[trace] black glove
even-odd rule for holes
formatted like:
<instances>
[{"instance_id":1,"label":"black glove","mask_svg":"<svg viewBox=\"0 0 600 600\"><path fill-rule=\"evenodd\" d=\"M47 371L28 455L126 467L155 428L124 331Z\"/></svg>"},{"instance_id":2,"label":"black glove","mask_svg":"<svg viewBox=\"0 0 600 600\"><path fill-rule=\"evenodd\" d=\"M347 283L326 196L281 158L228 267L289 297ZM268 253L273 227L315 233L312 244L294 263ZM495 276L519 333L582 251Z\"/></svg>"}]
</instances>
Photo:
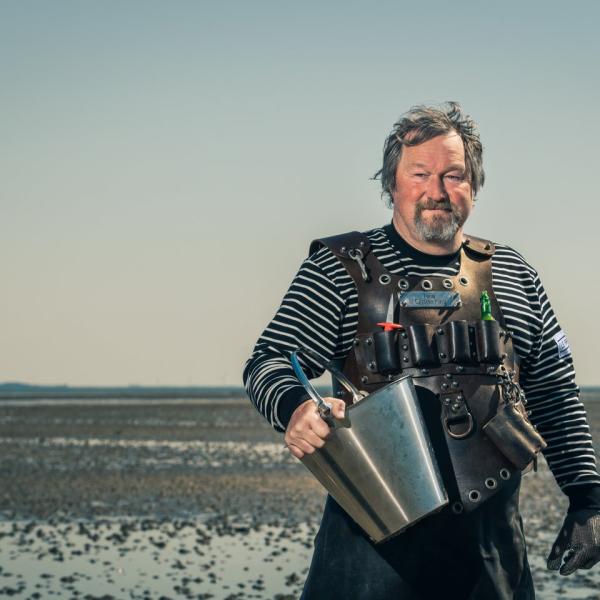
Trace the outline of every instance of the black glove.
<instances>
[{"instance_id":1,"label":"black glove","mask_svg":"<svg viewBox=\"0 0 600 600\"><path fill-rule=\"evenodd\" d=\"M596 510L582 509L568 513L547 560L547 568L551 570L560 570L560 575L569 575L580 568L589 569L600 560L600 512ZM562 559L566 551L564 563L561 568Z\"/></svg>"}]
</instances>

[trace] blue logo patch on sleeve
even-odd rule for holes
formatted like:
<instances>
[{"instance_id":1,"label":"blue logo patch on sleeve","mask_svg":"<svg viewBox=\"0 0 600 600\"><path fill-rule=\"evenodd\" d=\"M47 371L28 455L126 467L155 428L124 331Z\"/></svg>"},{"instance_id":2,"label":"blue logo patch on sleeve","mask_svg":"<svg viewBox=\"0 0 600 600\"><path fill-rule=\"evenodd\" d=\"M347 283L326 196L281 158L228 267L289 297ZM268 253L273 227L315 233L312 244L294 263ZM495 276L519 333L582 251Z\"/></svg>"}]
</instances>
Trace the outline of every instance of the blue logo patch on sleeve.
<instances>
[{"instance_id":1,"label":"blue logo patch on sleeve","mask_svg":"<svg viewBox=\"0 0 600 600\"><path fill-rule=\"evenodd\" d=\"M566 335L563 331L560 331L552 337L557 346L559 358L563 358L571 355L571 351Z\"/></svg>"}]
</instances>

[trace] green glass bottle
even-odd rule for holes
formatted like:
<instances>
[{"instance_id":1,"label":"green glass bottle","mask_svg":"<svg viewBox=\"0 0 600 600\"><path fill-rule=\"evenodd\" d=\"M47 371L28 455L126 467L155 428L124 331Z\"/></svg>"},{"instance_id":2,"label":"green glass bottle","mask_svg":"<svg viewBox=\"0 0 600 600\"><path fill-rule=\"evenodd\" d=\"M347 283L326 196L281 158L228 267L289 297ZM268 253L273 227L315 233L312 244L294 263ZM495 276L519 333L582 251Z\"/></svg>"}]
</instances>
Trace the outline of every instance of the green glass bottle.
<instances>
[{"instance_id":1,"label":"green glass bottle","mask_svg":"<svg viewBox=\"0 0 600 600\"><path fill-rule=\"evenodd\" d=\"M491 304L487 290L483 290L480 296L481 315L481 319L487 321L495 321L491 313Z\"/></svg>"}]
</instances>

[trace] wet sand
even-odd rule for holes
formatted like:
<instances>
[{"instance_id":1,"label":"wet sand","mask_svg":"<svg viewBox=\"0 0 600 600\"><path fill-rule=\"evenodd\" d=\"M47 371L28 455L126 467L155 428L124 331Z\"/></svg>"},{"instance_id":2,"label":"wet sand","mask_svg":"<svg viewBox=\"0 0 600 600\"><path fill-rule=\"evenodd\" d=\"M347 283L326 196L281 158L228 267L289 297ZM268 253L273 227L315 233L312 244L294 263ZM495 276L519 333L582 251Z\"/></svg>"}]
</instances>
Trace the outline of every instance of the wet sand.
<instances>
[{"instance_id":1,"label":"wet sand","mask_svg":"<svg viewBox=\"0 0 600 600\"><path fill-rule=\"evenodd\" d=\"M262 598L297 599L307 570L324 498L323 489L283 447L280 439L245 400L185 401L63 402L0 402L0 595L28 598ZM545 557L562 522L566 501L544 464L538 473L525 476L521 504L538 598L600 598L600 569L579 572L567 578L545 571ZM594 440L600 439L600 398L586 403Z\"/></svg>"}]
</instances>

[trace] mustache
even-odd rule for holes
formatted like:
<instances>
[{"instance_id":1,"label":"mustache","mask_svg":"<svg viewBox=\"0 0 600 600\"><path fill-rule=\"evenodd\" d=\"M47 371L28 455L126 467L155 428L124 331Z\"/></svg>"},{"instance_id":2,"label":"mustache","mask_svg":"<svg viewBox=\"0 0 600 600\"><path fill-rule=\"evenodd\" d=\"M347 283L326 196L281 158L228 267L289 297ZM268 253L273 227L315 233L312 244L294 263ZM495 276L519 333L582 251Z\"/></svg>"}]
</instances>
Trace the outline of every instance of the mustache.
<instances>
[{"instance_id":1,"label":"mustache","mask_svg":"<svg viewBox=\"0 0 600 600\"><path fill-rule=\"evenodd\" d=\"M428 200L418 201L417 208L419 211L431 209L436 209L447 210L453 212L455 211L449 199L439 200L426 199Z\"/></svg>"}]
</instances>

